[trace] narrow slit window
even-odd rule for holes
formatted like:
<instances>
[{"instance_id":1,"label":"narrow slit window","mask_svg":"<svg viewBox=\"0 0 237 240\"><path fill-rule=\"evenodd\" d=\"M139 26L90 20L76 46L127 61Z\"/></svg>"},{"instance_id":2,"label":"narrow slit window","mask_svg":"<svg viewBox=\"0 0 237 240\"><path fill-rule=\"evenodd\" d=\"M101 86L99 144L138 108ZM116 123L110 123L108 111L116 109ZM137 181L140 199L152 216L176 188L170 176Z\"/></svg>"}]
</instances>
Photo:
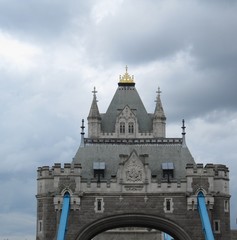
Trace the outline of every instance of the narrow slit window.
<instances>
[{"instance_id":1,"label":"narrow slit window","mask_svg":"<svg viewBox=\"0 0 237 240\"><path fill-rule=\"evenodd\" d=\"M173 202L172 198L165 198L164 201L164 212L167 213L172 213L174 209L173 208Z\"/></svg>"},{"instance_id":2,"label":"narrow slit window","mask_svg":"<svg viewBox=\"0 0 237 240\"><path fill-rule=\"evenodd\" d=\"M96 213L103 213L104 209L104 203L103 198L96 198L95 201L95 208L94 209Z\"/></svg>"},{"instance_id":3,"label":"narrow slit window","mask_svg":"<svg viewBox=\"0 0 237 240\"><path fill-rule=\"evenodd\" d=\"M216 233L220 233L220 220L214 220L214 232Z\"/></svg>"},{"instance_id":4,"label":"narrow slit window","mask_svg":"<svg viewBox=\"0 0 237 240\"><path fill-rule=\"evenodd\" d=\"M171 210L171 199L166 199L166 210L169 211Z\"/></svg>"},{"instance_id":5,"label":"narrow slit window","mask_svg":"<svg viewBox=\"0 0 237 240\"><path fill-rule=\"evenodd\" d=\"M102 209L102 199L97 199L97 211L101 211Z\"/></svg>"},{"instance_id":6,"label":"narrow slit window","mask_svg":"<svg viewBox=\"0 0 237 240\"><path fill-rule=\"evenodd\" d=\"M229 212L229 201L228 200L224 200L224 210L225 212Z\"/></svg>"},{"instance_id":7,"label":"narrow slit window","mask_svg":"<svg viewBox=\"0 0 237 240\"><path fill-rule=\"evenodd\" d=\"M38 231L40 234L43 230L43 222L44 221L40 220L38 222Z\"/></svg>"}]
</instances>

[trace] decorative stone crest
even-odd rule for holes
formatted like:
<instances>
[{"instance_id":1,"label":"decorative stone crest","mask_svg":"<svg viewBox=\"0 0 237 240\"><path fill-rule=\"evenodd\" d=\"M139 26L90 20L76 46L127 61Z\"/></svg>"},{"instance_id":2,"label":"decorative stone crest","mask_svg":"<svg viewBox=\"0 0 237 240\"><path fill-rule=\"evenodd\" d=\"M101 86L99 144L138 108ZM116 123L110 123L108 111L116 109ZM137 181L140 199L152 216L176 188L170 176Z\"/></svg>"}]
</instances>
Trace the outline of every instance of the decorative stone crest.
<instances>
[{"instance_id":1,"label":"decorative stone crest","mask_svg":"<svg viewBox=\"0 0 237 240\"><path fill-rule=\"evenodd\" d=\"M200 187L204 189L205 189L206 192L208 192L209 188L209 182L207 177L200 177L198 178L193 178L192 184L193 192L195 193Z\"/></svg>"},{"instance_id":2,"label":"decorative stone crest","mask_svg":"<svg viewBox=\"0 0 237 240\"><path fill-rule=\"evenodd\" d=\"M74 178L66 177L61 177L59 181L59 183L58 188L60 192L64 189L67 188L67 189L71 189L73 193L75 191L76 187L76 183Z\"/></svg>"},{"instance_id":3,"label":"decorative stone crest","mask_svg":"<svg viewBox=\"0 0 237 240\"><path fill-rule=\"evenodd\" d=\"M143 183L145 176L144 168L143 164L135 152L136 151L134 151L129 158L125 164L124 168L125 182L132 183Z\"/></svg>"}]
</instances>

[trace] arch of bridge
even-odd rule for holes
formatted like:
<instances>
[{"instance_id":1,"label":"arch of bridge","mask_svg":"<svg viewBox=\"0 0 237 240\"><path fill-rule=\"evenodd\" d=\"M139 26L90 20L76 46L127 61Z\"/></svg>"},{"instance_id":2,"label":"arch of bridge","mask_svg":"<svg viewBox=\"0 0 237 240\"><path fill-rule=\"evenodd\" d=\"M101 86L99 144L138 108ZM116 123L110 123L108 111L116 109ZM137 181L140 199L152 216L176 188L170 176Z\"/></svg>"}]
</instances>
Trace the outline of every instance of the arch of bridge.
<instances>
[{"instance_id":1,"label":"arch of bridge","mask_svg":"<svg viewBox=\"0 0 237 240\"><path fill-rule=\"evenodd\" d=\"M142 227L160 230L167 233L177 240L191 240L191 238L185 230L176 223L170 220L152 215L140 214L135 214L128 214L114 215L105 217L98 219L87 225L83 228L81 230L77 235L76 240L90 240L98 234L111 229L125 227Z\"/></svg>"}]
</instances>

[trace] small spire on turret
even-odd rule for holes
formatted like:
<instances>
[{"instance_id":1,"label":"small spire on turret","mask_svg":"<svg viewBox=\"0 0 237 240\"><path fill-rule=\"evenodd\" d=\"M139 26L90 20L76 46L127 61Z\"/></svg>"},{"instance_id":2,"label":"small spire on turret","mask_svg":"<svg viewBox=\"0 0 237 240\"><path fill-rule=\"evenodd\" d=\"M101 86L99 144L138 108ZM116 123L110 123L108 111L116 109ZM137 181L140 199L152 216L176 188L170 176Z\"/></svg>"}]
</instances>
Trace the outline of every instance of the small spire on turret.
<instances>
[{"instance_id":1,"label":"small spire on turret","mask_svg":"<svg viewBox=\"0 0 237 240\"><path fill-rule=\"evenodd\" d=\"M93 94L93 96L96 101L97 103L98 101L96 96L97 90L96 92L96 87L94 85L94 88L92 92Z\"/></svg>"},{"instance_id":2,"label":"small spire on turret","mask_svg":"<svg viewBox=\"0 0 237 240\"><path fill-rule=\"evenodd\" d=\"M185 130L186 128L185 124L185 120L183 118L182 123L182 127L181 127L183 131L182 130L182 135L185 135L186 134Z\"/></svg>"},{"instance_id":3,"label":"small spire on turret","mask_svg":"<svg viewBox=\"0 0 237 240\"><path fill-rule=\"evenodd\" d=\"M89 138L94 137L99 137L101 122L101 116L98 107L97 102L98 102L96 94L97 92L95 86L92 92L93 94L93 98L91 106L88 117L87 116L88 124L88 136Z\"/></svg>"},{"instance_id":4,"label":"small spire on turret","mask_svg":"<svg viewBox=\"0 0 237 240\"><path fill-rule=\"evenodd\" d=\"M84 130L85 128L84 123L84 119L82 119L82 123L81 130L82 128L81 135L84 135L85 134Z\"/></svg>"},{"instance_id":5,"label":"small spire on turret","mask_svg":"<svg viewBox=\"0 0 237 240\"><path fill-rule=\"evenodd\" d=\"M98 102L96 94L97 93L96 88L95 86L92 92L93 94L93 99L91 107L89 114L89 116L87 117L92 118L99 118L100 120L100 114L98 108L97 102Z\"/></svg>"},{"instance_id":6,"label":"small spire on turret","mask_svg":"<svg viewBox=\"0 0 237 240\"><path fill-rule=\"evenodd\" d=\"M160 98L160 94L163 92L160 90L160 87L158 87L158 91L156 91L157 95L156 100L155 99L156 104L154 116L157 117L164 118L164 120L166 119L163 108L162 103Z\"/></svg>"},{"instance_id":7,"label":"small spire on turret","mask_svg":"<svg viewBox=\"0 0 237 240\"><path fill-rule=\"evenodd\" d=\"M158 87L158 91L155 92L158 93L158 97L160 97L160 93L162 93L162 90L161 92L160 87Z\"/></svg>"},{"instance_id":8,"label":"small spire on turret","mask_svg":"<svg viewBox=\"0 0 237 240\"><path fill-rule=\"evenodd\" d=\"M183 118L182 123L182 128L181 126L182 130L182 147L186 147L186 141L185 137L186 133L185 131L186 127L185 125L185 121Z\"/></svg>"},{"instance_id":9,"label":"small spire on turret","mask_svg":"<svg viewBox=\"0 0 237 240\"><path fill-rule=\"evenodd\" d=\"M84 136L85 134L84 130L85 128L84 123L84 119L82 119L81 133L81 141L80 146L83 147L84 147Z\"/></svg>"},{"instance_id":10,"label":"small spire on turret","mask_svg":"<svg viewBox=\"0 0 237 240\"><path fill-rule=\"evenodd\" d=\"M156 104L154 113L153 118L153 131L154 137L165 137L166 133L165 135L166 130L165 127L166 123L166 119L162 104L160 96L161 92L160 87L158 87L158 91L156 91L157 95L156 100L155 99Z\"/></svg>"}]
</instances>

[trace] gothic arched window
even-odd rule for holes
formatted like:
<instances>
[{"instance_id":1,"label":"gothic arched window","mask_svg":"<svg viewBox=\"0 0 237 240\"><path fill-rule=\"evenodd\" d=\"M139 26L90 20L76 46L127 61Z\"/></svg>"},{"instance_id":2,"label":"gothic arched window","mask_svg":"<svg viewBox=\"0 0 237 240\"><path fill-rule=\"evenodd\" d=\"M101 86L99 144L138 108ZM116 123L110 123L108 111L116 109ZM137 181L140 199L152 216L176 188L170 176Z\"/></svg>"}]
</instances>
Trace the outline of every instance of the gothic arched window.
<instances>
[{"instance_id":1,"label":"gothic arched window","mask_svg":"<svg viewBox=\"0 0 237 240\"><path fill-rule=\"evenodd\" d=\"M134 133L134 123L133 122L129 122L128 127L128 132L131 133L129 134Z\"/></svg>"},{"instance_id":2,"label":"gothic arched window","mask_svg":"<svg viewBox=\"0 0 237 240\"><path fill-rule=\"evenodd\" d=\"M124 134L125 132L125 122L121 122L120 125L120 133Z\"/></svg>"}]
</instances>

